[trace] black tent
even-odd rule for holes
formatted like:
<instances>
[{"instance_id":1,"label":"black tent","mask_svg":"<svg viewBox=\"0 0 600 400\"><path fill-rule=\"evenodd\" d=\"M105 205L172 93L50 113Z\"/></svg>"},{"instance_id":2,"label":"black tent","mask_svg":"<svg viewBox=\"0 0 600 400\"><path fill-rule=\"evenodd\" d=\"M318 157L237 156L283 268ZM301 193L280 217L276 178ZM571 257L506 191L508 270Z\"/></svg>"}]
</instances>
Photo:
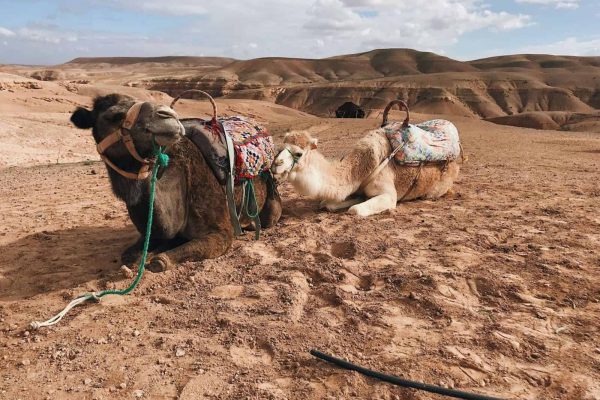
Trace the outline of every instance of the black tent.
<instances>
[{"instance_id":1,"label":"black tent","mask_svg":"<svg viewBox=\"0 0 600 400\"><path fill-rule=\"evenodd\" d=\"M361 107L357 105L352 102L347 102L342 105L336 110L336 118L365 118L365 111Z\"/></svg>"}]
</instances>

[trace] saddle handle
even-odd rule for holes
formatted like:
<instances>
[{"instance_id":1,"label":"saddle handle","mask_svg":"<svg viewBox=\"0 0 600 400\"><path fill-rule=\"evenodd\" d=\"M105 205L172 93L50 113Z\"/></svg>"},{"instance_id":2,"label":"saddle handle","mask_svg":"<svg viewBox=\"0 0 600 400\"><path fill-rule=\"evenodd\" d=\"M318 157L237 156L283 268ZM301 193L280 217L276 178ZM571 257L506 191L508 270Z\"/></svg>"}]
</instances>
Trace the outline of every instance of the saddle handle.
<instances>
[{"instance_id":1,"label":"saddle handle","mask_svg":"<svg viewBox=\"0 0 600 400\"><path fill-rule=\"evenodd\" d=\"M387 126L388 122L388 116L389 112L393 106L397 104L399 105L399 109L402 110L403 107L406 112L406 117L403 123L403 127L405 128L409 126L409 108L406 102L402 100L397 99L392 101L388 104L384 110L383 117L383 121L381 127Z\"/></svg>"},{"instance_id":2,"label":"saddle handle","mask_svg":"<svg viewBox=\"0 0 600 400\"><path fill-rule=\"evenodd\" d=\"M175 98L173 100L170 105L171 108L173 108L176 102L181 99L184 95L191 93L198 93L203 95L208 98L212 106L213 110L213 114L212 118L215 122L217 119L217 107L216 103L211 95L204 91L196 89L191 89L185 91L181 93Z\"/></svg>"}]
</instances>

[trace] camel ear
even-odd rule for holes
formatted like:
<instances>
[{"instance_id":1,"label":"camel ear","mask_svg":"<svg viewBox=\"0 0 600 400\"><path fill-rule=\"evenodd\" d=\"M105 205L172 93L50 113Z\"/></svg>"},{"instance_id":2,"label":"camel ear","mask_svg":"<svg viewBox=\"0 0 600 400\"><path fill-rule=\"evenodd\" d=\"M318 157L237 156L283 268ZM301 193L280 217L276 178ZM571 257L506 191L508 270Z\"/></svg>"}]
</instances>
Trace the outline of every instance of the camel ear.
<instances>
[{"instance_id":1,"label":"camel ear","mask_svg":"<svg viewBox=\"0 0 600 400\"><path fill-rule=\"evenodd\" d=\"M70 121L77 127L81 129L91 129L94 125L93 113L85 108L78 107L75 111L71 116Z\"/></svg>"},{"instance_id":2,"label":"camel ear","mask_svg":"<svg viewBox=\"0 0 600 400\"><path fill-rule=\"evenodd\" d=\"M317 148L318 139L316 138L311 138L310 141L310 148L314 150L314 149L318 149Z\"/></svg>"}]
</instances>

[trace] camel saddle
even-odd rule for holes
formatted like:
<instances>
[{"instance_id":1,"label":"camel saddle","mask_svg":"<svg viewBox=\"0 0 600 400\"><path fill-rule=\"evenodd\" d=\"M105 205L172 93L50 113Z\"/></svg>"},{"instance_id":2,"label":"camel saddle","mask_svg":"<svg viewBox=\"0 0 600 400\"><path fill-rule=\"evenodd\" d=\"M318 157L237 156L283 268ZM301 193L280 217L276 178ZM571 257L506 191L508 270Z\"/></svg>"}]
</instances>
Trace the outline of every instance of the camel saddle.
<instances>
[{"instance_id":1,"label":"camel saddle","mask_svg":"<svg viewBox=\"0 0 600 400\"><path fill-rule=\"evenodd\" d=\"M260 221L259 210L255 194L253 179L258 176L265 178L269 184L274 185L270 172L270 168L275 158L275 148L273 140L265 128L257 124L252 120L241 116L225 117L218 118L216 103L210 94L196 89L191 89L183 92L172 101L171 108L185 95L193 93L207 97L212 105L212 118L207 120L198 118L179 119L186 131L186 137L196 144L220 184L225 187L226 199L231 221L236 235L240 235L242 231L240 223L240 219L243 212L254 221L255 236L258 241L260 233ZM242 185L242 203L239 215L235 201L235 185Z\"/></svg>"},{"instance_id":2,"label":"camel saddle","mask_svg":"<svg viewBox=\"0 0 600 400\"><path fill-rule=\"evenodd\" d=\"M383 127L385 133L393 149L399 148L394 157L395 161L399 164L414 164L442 162L446 162L455 160L460 156L461 150L458 132L455 126L449 121L441 119L435 119L414 125L412 124L405 125L399 122L392 122Z\"/></svg>"},{"instance_id":3,"label":"camel saddle","mask_svg":"<svg viewBox=\"0 0 600 400\"><path fill-rule=\"evenodd\" d=\"M269 170L275 157L275 149L273 140L265 128L244 117L235 116L219 118L214 120L205 120L198 118L188 118L180 120L186 128L186 135L200 150L220 184L225 186L230 170L230 165L233 164L236 184L241 182L245 179L252 179ZM233 163L231 163L228 153L228 139L230 139L233 147Z\"/></svg>"}]
</instances>

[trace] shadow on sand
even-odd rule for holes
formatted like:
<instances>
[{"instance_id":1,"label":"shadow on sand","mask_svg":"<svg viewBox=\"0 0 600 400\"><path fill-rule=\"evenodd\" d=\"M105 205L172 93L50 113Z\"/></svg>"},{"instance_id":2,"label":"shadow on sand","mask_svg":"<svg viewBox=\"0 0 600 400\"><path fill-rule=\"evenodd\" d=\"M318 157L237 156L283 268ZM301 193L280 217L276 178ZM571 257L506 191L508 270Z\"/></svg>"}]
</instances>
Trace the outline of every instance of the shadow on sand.
<instances>
[{"instance_id":1,"label":"shadow on sand","mask_svg":"<svg viewBox=\"0 0 600 400\"><path fill-rule=\"evenodd\" d=\"M30 235L0 247L0 301L8 301L26 298L39 294L58 290L74 288L87 282L109 276L117 271L121 265L120 258L122 251L134 242L138 235L133 227L121 228L89 226L91 227L79 227L66 230L46 231Z\"/></svg>"}]
</instances>

